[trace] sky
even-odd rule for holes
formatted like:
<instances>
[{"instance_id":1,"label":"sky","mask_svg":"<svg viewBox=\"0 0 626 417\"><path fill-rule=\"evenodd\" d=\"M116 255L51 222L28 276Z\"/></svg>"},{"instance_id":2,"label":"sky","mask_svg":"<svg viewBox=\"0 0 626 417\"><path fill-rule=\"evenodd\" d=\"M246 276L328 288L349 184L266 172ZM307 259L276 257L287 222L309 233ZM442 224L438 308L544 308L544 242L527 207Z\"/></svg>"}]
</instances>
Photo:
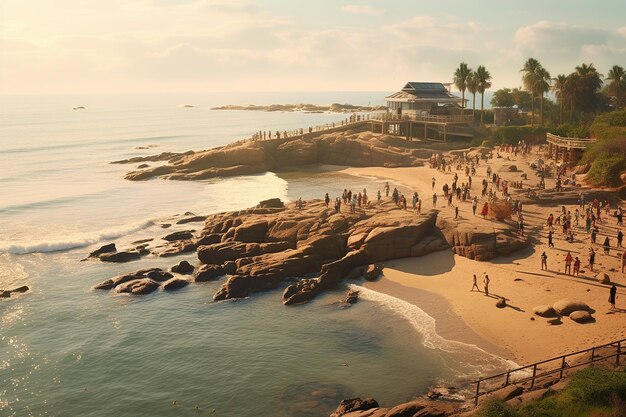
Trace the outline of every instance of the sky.
<instances>
[{"instance_id":1,"label":"sky","mask_svg":"<svg viewBox=\"0 0 626 417\"><path fill-rule=\"evenodd\" d=\"M523 1L389 0L382 1L362 0L259 0L0 0L0 94L70 93L75 94L156 92L265 91L397 91L408 81L429 81L450 82L454 71L461 61L473 68L483 64L493 77L493 89L520 86L523 62L530 57L537 58L553 76L570 73L581 63L592 63L604 75L612 65L626 66L626 0L527 0Z\"/></svg>"}]
</instances>

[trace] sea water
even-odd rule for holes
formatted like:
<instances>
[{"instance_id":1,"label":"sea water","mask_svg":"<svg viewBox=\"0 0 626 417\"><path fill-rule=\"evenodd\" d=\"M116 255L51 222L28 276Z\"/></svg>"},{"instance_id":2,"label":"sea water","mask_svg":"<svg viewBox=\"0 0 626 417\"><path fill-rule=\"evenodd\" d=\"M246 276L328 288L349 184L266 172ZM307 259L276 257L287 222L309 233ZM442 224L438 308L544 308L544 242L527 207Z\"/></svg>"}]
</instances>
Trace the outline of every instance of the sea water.
<instances>
[{"instance_id":1,"label":"sea water","mask_svg":"<svg viewBox=\"0 0 626 417\"><path fill-rule=\"evenodd\" d=\"M91 290L94 285L118 274L146 267L168 268L184 259L197 264L193 254L167 258L147 257L129 264L108 264L81 260L92 250L111 241L122 247L142 238L161 238L165 233L160 225L183 213L206 214L249 207L266 198L279 197L286 201L339 195L343 188L380 190L383 181L331 173L288 172L189 182L155 180L136 182L123 180L123 175L137 166L109 164L115 160L158 153L205 149L244 138L259 130L287 130L338 122L346 115L231 111L212 111L209 107L227 104L266 104L291 102L381 104L386 93L215 94L120 96L34 96L0 97L0 289L29 285L29 293L0 300L0 416L170 416L189 415L246 416L324 416L342 399L352 396L373 396L384 406L408 400L438 383L457 384L482 372L506 367L506 362L479 349L441 338L435 333L434 321L417 306L362 288L362 301L347 309L337 304L346 288L338 288L305 305L285 307L281 302L281 288L237 301L214 303L211 298L222 282L195 284L176 292L135 297ZM201 223L189 223L184 228L201 229Z\"/></svg>"}]
</instances>

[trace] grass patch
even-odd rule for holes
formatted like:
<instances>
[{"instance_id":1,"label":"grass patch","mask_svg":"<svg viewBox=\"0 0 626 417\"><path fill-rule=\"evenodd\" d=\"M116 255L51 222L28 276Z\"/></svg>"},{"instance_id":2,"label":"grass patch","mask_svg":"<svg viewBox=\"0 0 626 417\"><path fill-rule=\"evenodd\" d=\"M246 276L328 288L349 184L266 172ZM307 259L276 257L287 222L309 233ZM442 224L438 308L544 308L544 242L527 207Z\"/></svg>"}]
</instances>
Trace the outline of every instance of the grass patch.
<instances>
[{"instance_id":1,"label":"grass patch","mask_svg":"<svg viewBox=\"0 0 626 417\"><path fill-rule=\"evenodd\" d=\"M474 416L479 417L626 417L626 372L622 370L614 370L599 368L587 368L576 373L566 388L559 394L525 404L519 408L515 408L497 399L489 399L484 401Z\"/></svg>"}]
</instances>

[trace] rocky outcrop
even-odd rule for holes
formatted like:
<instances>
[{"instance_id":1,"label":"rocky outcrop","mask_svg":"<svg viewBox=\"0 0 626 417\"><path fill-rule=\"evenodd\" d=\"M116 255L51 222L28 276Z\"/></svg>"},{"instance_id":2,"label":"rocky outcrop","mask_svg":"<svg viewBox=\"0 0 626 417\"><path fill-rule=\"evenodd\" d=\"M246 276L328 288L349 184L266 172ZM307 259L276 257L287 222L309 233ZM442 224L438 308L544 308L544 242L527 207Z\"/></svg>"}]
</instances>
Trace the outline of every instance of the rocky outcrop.
<instances>
[{"instance_id":1,"label":"rocky outcrop","mask_svg":"<svg viewBox=\"0 0 626 417\"><path fill-rule=\"evenodd\" d=\"M148 269L143 269L127 274L119 275L94 286L94 289L103 290L109 290L114 289L119 293L129 293L137 295L141 295L150 293L158 289L160 285L157 281L164 281L173 277L173 275L158 268L150 268Z\"/></svg>"},{"instance_id":2,"label":"rocky outcrop","mask_svg":"<svg viewBox=\"0 0 626 417\"><path fill-rule=\"evenodd\" d=\"M351 398L341 402L339 406L329 417L444 417L452 414L459 405L441 401L433 401L423 398L418 399L397 405L391 408L383 408L379 407L376 401L370 398L363 400L359 398Z\"/></svg>"},{"instance_id":3,"label":"rocky outcrop","mask_svg":"<svg viewBox=\"0 0 626 417\"><path fill-rule=\"evenodd\" d=\"M150 167L130 172L125 177L130 180L141 180L157 177L179 180L193 180L219 177L254 174L269 171L274 171L284 167L314 164L330 164L354 166L383 166L388 167L411 166L421 166L423 157L428 157L432 152L420 152L416 149L407 148L406 141L400 145L395 138L388 136L375 136L367 132L358 133L347 131L324 134L314 137L274 139L276 140L238 142L214 149L183 154L163 154L150 157L132 158L114 163L133 163L151 160L156 161L167 160L167 164Z\"/></svg>"},{"instance_id":4,"label":"rocky outcrop","mask_svg":"<svg viewBox=\"0 0 626 417\"><path fill-rule=\"evenodd\" d=\"M13 294L17 294L24 293L30 290L31 289L27 286L21 286L10 290L6 290L0 289L0 298L10 298Z\"/></svg>"},{"instance_id":5,"label":"rocky outcrop","mask_svg":"<svg viewBox=\"0 0 626 417\"><path fill-rule=\"evenodd\" d=\"M533 308L533 310L534 314L539 316L542 317L553 317L556 313L553 307L549 305L541 305Z\"/></svg>"},{"instance_id":6,"label":"rocky outcrop","mask_svg":"<svg viewBox=\"0 0 626 417\"><path fill-rule=\"evenodd\" d=\"M185 275L194 273L195 267L185 260L183 260L176 265L171 268L171 272L181 274Z\"/></svg>"},{"instance_id":7,"label":"rocky outcrop","mask_svg":"<svg viewBox=\"0 0 626 417\"><path fill-rule=\"evenodd\" d=\"M186 287L189 283L189 281L184 279L178 278L172 278L164 283L163 284L163 289L166 291L172 291L180 289Z\"/></svg>"},{"instance_id":8,"label":"rocky outcrop","mask_svg":"<svg viewBox=\"0 0 626 417\"><path fill-rule=\"evenodd\" d=\"M578 323L585 323L591 321L592 321L593 318L591 314L587 311L581 310L577 310L569 314L569 318L574 321Z\"/></svg>"},{"instance_id":9,"label":"rocky outcrop","mask_svg":"<svg viewBox=\"0 0 626 417\"><path fill-rule=\"evenodd\" d=\"M553 307L555 311L559 314L563 316L569 316L572 312L577 311L583 311L592 312L592 309L585 303L581 301L567 298L566 299L562 299L554 303Z\"/></svg>"},{"instance_id":10,"label":"rocky outcrop","mask_svg":"<svg viewBox=\"0 0 626 417\"><path fill-rule=\"evenodd\" d=\"M88 255L88 258L91 258L98 257L103 254L108 253L115 252L117 251L115 243L111 243L102 246Z\"/></svg>"},{"instance_id":11,"label":"rocky outcrop","mask_svg":"<svg viewBox=\"0 0 626 417\"><path fill-rule=\"evenodd\" d=\"M379 406L378 402L372 398L361 399L357 397L358 398L353 398L342 400L339 406L329 417L339 417L343 416L348 413L356 411L362 411L369 410L373 408L378 408Z\"/></svg>"},{"instance_id":12,"label":"rocky outcrop","mask_svg":"<svg viewBox=\"0 0 626 417\"><path fill-rule=\"evenodd\" d=\"M529 246L530 244L527 237L521 236L517 233L517 226L506 222L493 222L487 226L466 220L457 222L450 219L438 218L436 227L441 231L447 242L451 246L454 253L472 259L479 261L487 261L495 257L508 255Z\"/></svg>"}]
</instances>

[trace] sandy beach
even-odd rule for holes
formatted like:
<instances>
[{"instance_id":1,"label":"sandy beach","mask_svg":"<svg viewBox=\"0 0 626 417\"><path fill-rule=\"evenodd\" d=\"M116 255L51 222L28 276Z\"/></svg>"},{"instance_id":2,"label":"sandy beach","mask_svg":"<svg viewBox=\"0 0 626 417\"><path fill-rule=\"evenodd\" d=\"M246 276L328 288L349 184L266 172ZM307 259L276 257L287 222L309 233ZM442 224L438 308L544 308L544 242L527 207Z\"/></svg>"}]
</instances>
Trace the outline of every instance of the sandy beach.
<instances>
[{"instance_id":1,"label":"sandy beach","mask_svg":"<svg viewBox=\"0 0 626 417\"><path fill-rule=\"evenodd\" d=\"M576 241L568 243L558 225L554 230L554 248L548 248L546 219L550 213L559 214L561 207L557 202L553 206L530 204L524 206L526 233L530 235L533 247L505 257L498 257L488 262L480 262L456 255L448 250L417 258L409 258L387 262L384 267L384 276L376 282L367 283L365 287L413 302L436 319L438 332L446 338L472 343L522 365L626 337L626 310L622 300L626 299L624 274L620 272L620 256L623 250L615 250L617 229L615 217L604 217L596 242L601 244L606 236L610 236L612 248L609 255L605 255L600 245L594 245L596 252L596 262L593 273L586 265L590 240L584 229L584 221L574 228ZM392 189L394 185L413 188L424 199L423 211L432 209L432 177L436 182L435 190L440 196L443 183L450 184L455 171L444 173L428 167L412 168L347 168L340 170L347 174L378 177L389 181ZM533 308L540 305L551 304L563 298L572 298L583 301L595 310L593 322L581 325L564 316L560 325L549 325L548 319L533 315ZM525 157L503 154L503 158L492 158L488 165L505 180L519 181L522 173L527 172L528 181L524 181L524 186L536 186L539 180L529 167L529 162L537 158L536 147L531 154ZM599 283L595 277L600 272L605 272L618 287L617 310L611 311L607 300L610 286ZM460 221L468 221L482 228L489 227L478 213L473 216L470 201L459 204ZM564 274L564 259L568 250L582 261L579 278ZM485 178L487 165L482 161L473 180L472 194L480 196L480 182ZM440 216L454 217L454 209L440 203ZM484 272L490 277L490 296L482 293ZM540 257L544 250L548 257L548 271L542 271ZM507 307L501 310L495 305L499 297L507 298ZM480 292L471 290L473 273L477 275ZM555 179L546 179L546 189L555 188ZM464 172L459 171L459 183L467 181ZM518 168L517 172L510 172L508 167L513 164ZM577 206L566 205L573 213ZM425 293L434 295L431 301ZM437 300L445 299L447 306ZM483 203L479 199L479 210Z\"/></svg>"}]
</instances>

